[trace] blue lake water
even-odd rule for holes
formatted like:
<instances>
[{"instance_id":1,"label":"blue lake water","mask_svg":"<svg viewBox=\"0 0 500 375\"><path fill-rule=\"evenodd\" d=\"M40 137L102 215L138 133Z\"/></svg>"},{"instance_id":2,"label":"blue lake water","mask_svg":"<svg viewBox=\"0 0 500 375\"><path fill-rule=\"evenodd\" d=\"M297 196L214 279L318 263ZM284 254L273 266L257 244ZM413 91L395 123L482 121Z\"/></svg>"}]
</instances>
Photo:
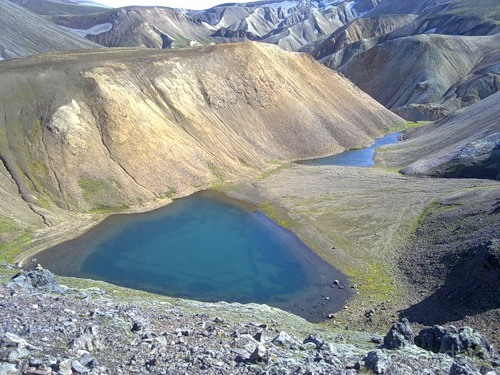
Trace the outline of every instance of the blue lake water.
<instances>
[{"instance_id":1,"label":"blue lake water","mask_svg":"<svg viewBox=\"0 0 500 375\"><path fill-rule=\"evenodd\" d=\"M337 279L346 284L344 276L321 259L298 239L295 235L278 225L261 212L232 200L213 193L199 193L184 199L180 199L161 209L143 214L113 216L80 238L52 248L37 256L37 261L57 274L102 280L120 285L167 295L204 301L252 302L263 303L282 308L302 316L311 321L321 321L329 313L342 307L351 294L346 290L332 287L333 281Z\"/></svg>"},{"instance_id":2,"label":"blue lake water","mask_svg":"<svg viewBox=\"0 0 500 375\"><path fill-rule=\"evenodd\" d=\"M399 132L388 134L375 140L374 144L366 148L355 150L351 150L338 154L326 157L308 160L300 161L300 164L320 166L321 165L335 165L340 166L363 167L367 167L375 165L373 158L376 148L386 145L397 143L399 140L399 136L403 134Z\"/></svg>"}]
</instances>

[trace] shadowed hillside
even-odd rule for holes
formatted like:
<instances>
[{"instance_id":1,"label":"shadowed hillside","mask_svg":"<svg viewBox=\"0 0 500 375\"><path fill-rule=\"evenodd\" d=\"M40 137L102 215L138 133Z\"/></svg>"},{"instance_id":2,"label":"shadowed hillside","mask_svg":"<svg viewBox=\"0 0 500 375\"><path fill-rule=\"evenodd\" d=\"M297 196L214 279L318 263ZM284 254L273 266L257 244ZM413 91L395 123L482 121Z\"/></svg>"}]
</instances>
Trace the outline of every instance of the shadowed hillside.
<instances>
[{"instance_id":1,"label":"shadowed hillside","mask_svg":"<svg viewBox=\"0 0 500 375\"><path fill-rule=\"evenodd\" d=\"M404 118L415 120L434 120L442 118L456 110L473 104L498 91L500 40L497 35L500 31L500 14L496 0L484 0L474 3L461 0L425 0L411 1L384 0L371 10L327 37L302 48L326 65L341 72L374 98Z\"/></svg>"},{"instance_id":2,"label":"shadowed hillside","mask_svg":"<svg viewBox=\"0 0 500 375\"><path fill-rule=\"evenodd\" d=\"M101 48L101 46L71 33L63 30L44 18L6 0L0 0L0 59L6 59L16 57L25 56L37 53L69 50L73 49L92 48Z\"/></svg>"},{"instance_id":3,"label":"shadowed hillside","mask_svg":"<svg viewBox=\"0 0 500 375\"><path fill-rule=\"evenodd\" d=\"M403 167L402 172L406 174L415 174L445 177L462 177L500 179L500 122L498 118L498 108L500 104L500 93L496 93L480 102L433 124L419 129L408 134L405 142L382 149L378 154L378 160L386 165Z\"/></svg>"}]
</instances>

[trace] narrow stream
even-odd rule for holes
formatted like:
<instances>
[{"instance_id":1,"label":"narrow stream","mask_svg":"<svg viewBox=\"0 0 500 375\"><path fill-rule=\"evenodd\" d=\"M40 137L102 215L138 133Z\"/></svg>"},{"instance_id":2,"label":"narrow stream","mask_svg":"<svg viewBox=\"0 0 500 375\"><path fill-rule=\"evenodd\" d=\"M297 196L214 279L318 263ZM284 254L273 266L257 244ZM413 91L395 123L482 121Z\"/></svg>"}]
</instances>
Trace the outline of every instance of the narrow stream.
<instances>
[{"instance_id":1,"label":"narrow stream","mask_svg":"<svg viewBox=\"0 0 500 375\"><path fill-rule=\"evenodd\" d=\"M400 137L403 133L401 132L394 132L386 135L375 140L374 144L366 148L355 150L349 150L342 153L321 158L299 161L298 163L306 165L316 165L314 166L327 165L347 166L356 167L369 167L375 165L373 158L376 148L386 145L397 143Z\"/></svg>"}]
</instances>

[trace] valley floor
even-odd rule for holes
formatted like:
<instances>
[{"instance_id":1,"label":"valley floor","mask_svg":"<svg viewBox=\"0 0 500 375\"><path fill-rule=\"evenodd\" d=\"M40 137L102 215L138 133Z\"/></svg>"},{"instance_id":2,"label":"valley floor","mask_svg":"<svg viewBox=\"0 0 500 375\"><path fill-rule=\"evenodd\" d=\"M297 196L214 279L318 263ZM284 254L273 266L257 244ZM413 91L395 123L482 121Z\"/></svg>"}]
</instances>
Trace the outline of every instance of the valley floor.
<instances>
[{"instance_id":1,"label":"valley floor","mask_svg":"<svg viewBox=\"0 0 500 375\"><path fill-rule=\"evenodd\" d=\"M487 180L422 178L405 176L380 168L357 168L326 166L316 167L293 164L290 168L283 169L265 178L230 194L236 198L249 200L266 208L269 214L296 233L308 246L333 265L351 277L353 284L348 286L358 291L356 297L327 324L370 331L379 329L384 330L390 322L404 316L417 321L422 321L418 315L426 314L425 324L469 324L483 331L499 346L500 306L496 305L475 312L474 316L450 312L449 320L443 319L443 308L446 316L446 308L438 298L429 298L441 286L439 278L426 285L418 285L401 270L417 266L411 256L407 257L408 245L416 240L412 236L418 228L428 207L444 198L462 194L466 195L463 200L478 205L478 199L471 199L476 196L486 196L485 202L500 202L500 182ZM474 220L481 220L495 230L496 215L489 215L475 212ZM417 248L422 258L431 257L435 249L428 242ZM402 311L425 300L427 304L425 312L408 310L406 315ZM435 272L419 268L422 278L432 278ZM464 306L456 305L455 310L469 311L466 301L462 301Z\"/></svg>"},{"instance_id":2,"label":"valley floor","mask_svg":"<svg viewBox=\"0 0 500 375\"><path fill-rule=\"evenodd\" d=\"M484 332L496 346L500 346L500 307L494 304L480 309L471 309L452 300L455 310L448 319L446 306L435 291L445 283L430 270L419 264L418 272L432 282L426 284L409 276L407 271L413 269L415 258L408 255L409 245L415 241L414 235L429 207L448 197L463 194L470 197L487 196L486 202L500 201L500 182L490 180L408 177L382 167L362 168L290 164L278 169L259 180L228 189L227 194L234 198L260 206L269 216L299 236L307 245L328 262L349 276L352 283L340 287L351 288L357 293L354 298L326 324L345 329L383 333L391 323L404 316L415 322L422 322L426 325L443 324L469 325ZM77 235L96 223L95 216L80 215L67 222L39 233L32 249L22 256L28 261L40 249ZM424 242L418 249L420 258L429 258L434 251L432 244ZM476 219L496 220L498 215L488 217L479 213ZM74 224L78 222L82 225L76 230ZM417 307L425 305L425 311Z\"/></svg>"}]
</instances>

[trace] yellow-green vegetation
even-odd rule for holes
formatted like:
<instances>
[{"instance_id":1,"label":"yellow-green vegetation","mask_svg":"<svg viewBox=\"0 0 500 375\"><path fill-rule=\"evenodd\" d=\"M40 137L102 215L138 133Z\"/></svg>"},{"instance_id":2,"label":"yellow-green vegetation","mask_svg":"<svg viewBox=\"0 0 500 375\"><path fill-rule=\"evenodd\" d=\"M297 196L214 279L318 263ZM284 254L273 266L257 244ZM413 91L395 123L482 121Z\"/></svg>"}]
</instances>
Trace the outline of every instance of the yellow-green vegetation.
<instances>
[{"instance_id":1,"label":"yellow-green vegetation","mask_svg":"<svg viewBox=\"0 0 500 375\"><path fill-rule=\"evenodd\" d=\"M78 185L83 189L85 198L92 198L96 195L100 195L107 192L111 188L109 184L105 180L99 179L82 177L78 179Z\"/></svg>"},{"instance_id":2,"label":"yellow-green vegetation","mask_svg":"<svg viewBox=\"0 0 500 375\"><path fill-rule=\"evenodd\" d=\"M438 215L447 211L450 211L458 207L462 206L462 204L443 204L440 202L433 202L427 206L418 219L418 224L422 223L429 217Z\"/></svg>"},{"instance_id":3,"label":"yellow-green vegetation","mask_svg":"<svg viewBox=\"0 0 500 375\"><path fill-rule=\"evenodd\" d=\"M261 208L264 213L271 219L277 223L284 228L289 229L290 229L290 225L288 220L284 219L283 218L284 215L277 210L279 210L277 206L273 205L271 201L266 201L261 204Z\"/></svg>"},{"instance_id":4,"label":"yellow-green vegetation","mask_svg":"<svg viewBox=\"0 0 500 375\"><path fill-rule=\"evenodd\" d=\"M402 290L395 284L394 271L390 263L375 259L372 253L364 247L368 245L356 242L355 237L365 237L371 233L376 233L383 230L383 224L363 217L348 217L343 210L332 209L321 214L308 211L311 216L319 215L317 221L332 224L332 229L327 231L328 236L333 240L334 247L348 256L338 256L337 250L331 252L324 248L318 248L313 241L309 246L329 263L334 265L349 277L357 287L357 291L364 297L369 297L372 302L379 303L402 294ZM378 251L383 251L387 254L377 254L385 256L390 253L391 244L386 244ZM402 243L413 230L408 227L406 234L402 234L400 239ZM358 228L352 234L350 228ZM372 242L374 247L379 238ZM404 229L402 224L400 230Z\"/></svg>"},{"instance_id":5,"label":"yellow-green vegetation","mask_svg":"<svg viewBox=\"0 0 500 375\"><path fill-rule=\"evenodd\" d=\"M94 214L107 214L118 213L129 208L129 206L123 205L122 206L114 207L100 206L92 209L88 211L89 213Z\"/></svg>"},{"instance_id":6,"label":"yellow-green vegetation","mask_svg":"<svg viewBox=\"0 0 500 375\"><path fill-rule=\"evenodd\" d=\"M274 167L272 168L267 171L262 173L259 177L260 180L264 179L272 175L277 173L282 170L289 167L291 165L288 163L283 164L282 162L276 161L272 161L268 163Z\"/></svg>"},{"instance_id":7,"label":"yellow-green vegetation","mask_svg":"<svg viewBox=\"0 0 500 375\"><path fill-rule=\"evenodd\" d=\"M0 216L0 260L5 260L11 262L13 262L16 256L24 250L31 242L32 238L31 231L20 228L12 219L6 217Z\"/></svg>"},{"instance_id":8,"label":"yellow-green vegetation","mask_svg":"<svg viewBox=\"0 0 500 375\"><path fill-rule=\"evenodd\" d=\"M213 190L224 190L228 187L225 181L224 175L219 167L212 163L208 163L208 167L210 171L214 178L214 180L210 188Z\"/></svg>"},{"instance_id":9,"label":"yellow-green vegetation","mask_svg":"<svg viewBox=\"0 0 500 375\"><path fill-rule=\"evenodd\" d=\"M39 119L37 119L35 123L35 125L32 131L32 139L35 140L39 139L41 135L42 131L41 120Z\"/></svg>"},{"instance_id":10,"label":"yellow-green vegetation","mask_svg":"<svg viewBox=\"0 0 500 375\"><path fill-rule=\"evenodd\" d=\"M8 218L4 217L0 217L0 235L4 233L14 231L12 230L17 230L17 226L15 225L14 221Z\"/></svg>"},{"instance_id":11,"label":"yellow-green vegetation","mask_svg":"<svg viewBox=\"0 0 500 375\"><path fill-rule=\"evenodd\" d=\"M78 184L82 190L84 199L93 206L91 212L96 213L107 213L122 209L127 207L120 200L121 195L118 187L116 187L112 181L101 179L85 177L78 178Z\"/></svg>"},{"instance_id":12,"label":"yellow-green vegetation","mask_svg":"<svg viewBox=\"0 0 500 375\"><path fill-rule=\"evenodd\" d=\"M433 122L431 121L408 121L401 126L396 129L398 130L410 130L424 126L429 124Z\"/></svg>"},{"instance_id":13,"label":"yellow-green vegetation","mask_svg":"<svg viewBox=\"0 0 500 375\"><path fill-rule=\"evenodd\" d=\"M175 187L169 187L167 191L164 194L165 197L171 199L173 199L177 193L177 191Z\"/></svg>"},{"instance_id":14,"label":"yellow-green vegetation","mask_svg":"<svg viewBox=\"0 0 500 375\"><path fill-rule=\"evenodd\" d=\"M30 230L25 230L23 234L14 240L3 245L0 245L0 260L2 260L10 262L14 262L17 255L18 255L31 244L32 240L32 234Z\"/></svg>"},{"instance_id":15,"label":"yellow-green vegetation","mask_svg":"<svg viewBox=\"0 0 500 375\"><path fill-rule=\"evenodd\" d=\"M370 297L372 302L379 303L403 294L403 291L398 288L394 281L393 276L394 274L388 265L381 262L373 262L366 267L360 266L349 266L343 267L343 271L356 283L358 291L365 297Z\"/></svg>"}]
</instances>

